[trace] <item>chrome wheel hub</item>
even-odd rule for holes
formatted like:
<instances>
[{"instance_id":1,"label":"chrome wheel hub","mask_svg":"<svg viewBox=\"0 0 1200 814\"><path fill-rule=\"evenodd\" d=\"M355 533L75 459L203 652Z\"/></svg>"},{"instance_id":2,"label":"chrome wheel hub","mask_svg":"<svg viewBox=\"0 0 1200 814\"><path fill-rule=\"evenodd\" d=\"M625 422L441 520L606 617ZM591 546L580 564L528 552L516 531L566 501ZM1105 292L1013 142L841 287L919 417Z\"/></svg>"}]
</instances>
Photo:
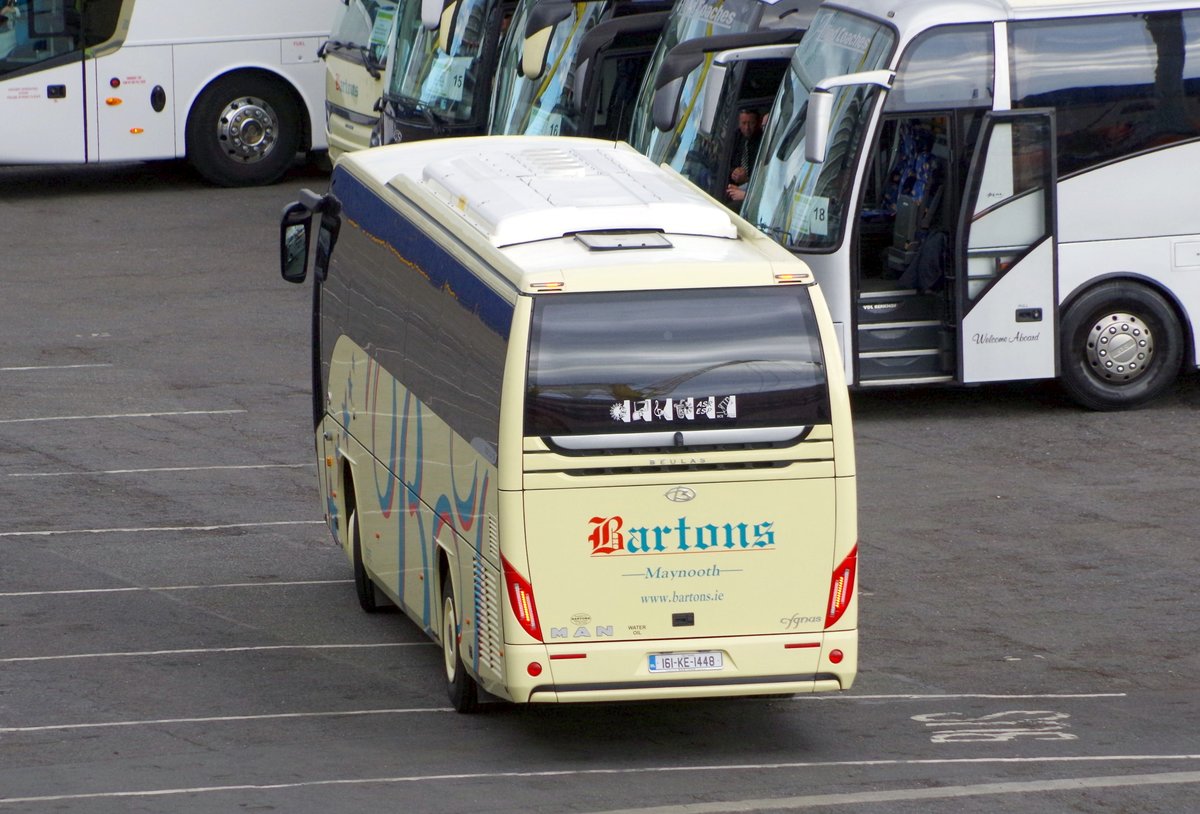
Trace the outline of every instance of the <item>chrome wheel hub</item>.
<instances>
[{"instance_id":1,"label":"chrome wheel hub","mask_svg":"<svg viewBox=\"0 0 1200 814\"><path fill-rule=\"evenodd\" d=\"M253 163L263 159L273 150L277 139L278 117L268 103L256 97L240 97L229 103L222 112L218 122L218 137L227 154L235 160L245 163Z\"/></svg>"},{"instance_id":2,"label":"chrome wheel hub","mask_svg":"<svg viewBox=\"0 0 1200 814\"><path fill-rule=\"evenodd\" d=\"M1104 316L1096 321L1087 338L1086 353L1088 364L1096 375L1106 380L1123 383L1132 381L1144 375L1150 364L1154 352L1153 336L1145 324L1138 317L1125 313L1113 313Z\"/></svg>"}]
</instances>

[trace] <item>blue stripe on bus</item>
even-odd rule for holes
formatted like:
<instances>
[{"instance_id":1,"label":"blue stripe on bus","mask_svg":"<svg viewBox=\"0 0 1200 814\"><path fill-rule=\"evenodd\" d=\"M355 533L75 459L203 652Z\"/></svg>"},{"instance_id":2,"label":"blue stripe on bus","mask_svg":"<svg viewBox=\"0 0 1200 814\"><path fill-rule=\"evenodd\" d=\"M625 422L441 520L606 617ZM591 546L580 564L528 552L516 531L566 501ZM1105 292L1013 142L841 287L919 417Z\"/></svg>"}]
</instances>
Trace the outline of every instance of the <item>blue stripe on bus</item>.
<instances>
[{"instance_id":1,"label":"blue stripe on bus","mask_svg":"<svg viewBox=\"0 0 1200 814\"><path fill-rule=\"evenodd\" d=\"M332 191L343 206L343 216L357 223L367 234L382 241L402 260L413 265L435 288L449 294L464 308L478 317L485 325L504 339L508 340L514 306L482 282L457 259L399 213L380 199L378 195L347 171L339 167L333 172Z\"/></svg>"}]
</instances>

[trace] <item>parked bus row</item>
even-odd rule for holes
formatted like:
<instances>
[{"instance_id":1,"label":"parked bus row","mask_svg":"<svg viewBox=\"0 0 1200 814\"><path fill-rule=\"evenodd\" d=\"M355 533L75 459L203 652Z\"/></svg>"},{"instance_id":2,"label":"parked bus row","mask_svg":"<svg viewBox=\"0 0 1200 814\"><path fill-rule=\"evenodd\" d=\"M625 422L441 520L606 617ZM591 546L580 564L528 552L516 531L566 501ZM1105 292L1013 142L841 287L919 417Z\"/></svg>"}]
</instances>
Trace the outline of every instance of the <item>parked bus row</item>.
<instances>
[{"instance_id":1,"label":"parked bus row","mask_svg":"<svg viewBox=\"0 0 1200 814\"><path fill-rule=\"evenodd\" d=\"M380 144L456 135L569 135L625 140L656 160L670 164L717 198L725 197L741 113L749 107L757 119L772 101L791 51L815 12L818 0L583 0L458 0L445 6L438 0L404 2L395 13L371 0L348 0L359 12L345 14L326 52L329 145L333 154ZM381 57L379 49L385 17L395 20ZM650 115L657 94L659 118Z\"/></svg>"}]
</instances>

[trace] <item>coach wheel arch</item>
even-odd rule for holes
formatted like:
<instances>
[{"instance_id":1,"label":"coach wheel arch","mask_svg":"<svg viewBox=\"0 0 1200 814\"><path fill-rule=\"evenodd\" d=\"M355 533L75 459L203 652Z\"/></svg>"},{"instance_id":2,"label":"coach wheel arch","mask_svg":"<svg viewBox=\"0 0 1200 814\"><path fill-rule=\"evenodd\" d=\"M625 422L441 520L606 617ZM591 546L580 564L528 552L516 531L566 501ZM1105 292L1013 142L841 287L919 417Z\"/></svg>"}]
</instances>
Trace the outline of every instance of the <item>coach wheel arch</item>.
<instances>
[{"instance_id":1,"label":"coach wheel arch","mask_svg":"<svg viewBox=\"0 0 1200 814\"><path fill-rule=\"evenodd\" d=\"M1124 279L1101 282L1074 296L1064 309L1060 335L1060 358L1063 387L1072 399L1089 409L1105 411L1130 408L1142 405L1164 392L1177 379L1185 354L1185 334L1176 306L1159 291L1144 283Z\"/></svg>"},{"instance_id":2,"label":"coach wheel arch","mask_svg":"<svg viewBox=\"0 0 1200 814\"><path fill-rule=\"evenodd\" d=\"M266 185L278 181L291 166L297 154L308 146L307 128L308 116L301 97L287 81L278 76L262 70L247 70L225 74L213 80L197 97L189 113L185 132L187 157L200 175L213 184L230 187Z\"/></svg>"},{"instance_id":3,"label":"coach wheel arch","mask_svg":"<svg viewBox=\"0 0 1200 814\"><path fill-rule=\"evenodd\" d=\"M378 587L365 569L362 552L361 535L352 477L347 464L342 470L342 489L347 527L346 532L353 573L356 594L361 608L365 613L376 613L386 608L391 604L386 596Z\"/></svg>"}]
</instances>

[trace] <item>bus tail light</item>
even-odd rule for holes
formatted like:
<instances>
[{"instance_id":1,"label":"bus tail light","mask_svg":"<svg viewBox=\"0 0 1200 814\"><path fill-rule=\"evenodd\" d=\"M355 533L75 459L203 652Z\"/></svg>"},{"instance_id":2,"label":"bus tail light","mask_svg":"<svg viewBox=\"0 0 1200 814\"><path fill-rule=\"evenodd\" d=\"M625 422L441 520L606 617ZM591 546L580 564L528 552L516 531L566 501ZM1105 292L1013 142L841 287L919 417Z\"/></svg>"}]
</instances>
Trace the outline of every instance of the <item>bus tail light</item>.
<instances>
[{"instance_id":1,"label":"bus tail light","mask_svg":"<svg viewBox=\"0 0 1200 814\"><path fill-rule=\"evenodd\" d=\"M523 629L532 637L538 641L542 641L542 635L538 618L531 584L503 557L501 557L505 581L509 599L515 616Z\"/></svg>"},{"instance_id":2,"label":"bus tail light","mask_svg":"<svg viewBox=\"0 0 1200 814\"><path fill-rule=\"evenodd\" d=\"M824 627L828 628L835 624L842 616L848 607L852 597L857 567L857 544L839 566L834 571L831 582L827 614Z\"/></svg>"}]
</instances>

